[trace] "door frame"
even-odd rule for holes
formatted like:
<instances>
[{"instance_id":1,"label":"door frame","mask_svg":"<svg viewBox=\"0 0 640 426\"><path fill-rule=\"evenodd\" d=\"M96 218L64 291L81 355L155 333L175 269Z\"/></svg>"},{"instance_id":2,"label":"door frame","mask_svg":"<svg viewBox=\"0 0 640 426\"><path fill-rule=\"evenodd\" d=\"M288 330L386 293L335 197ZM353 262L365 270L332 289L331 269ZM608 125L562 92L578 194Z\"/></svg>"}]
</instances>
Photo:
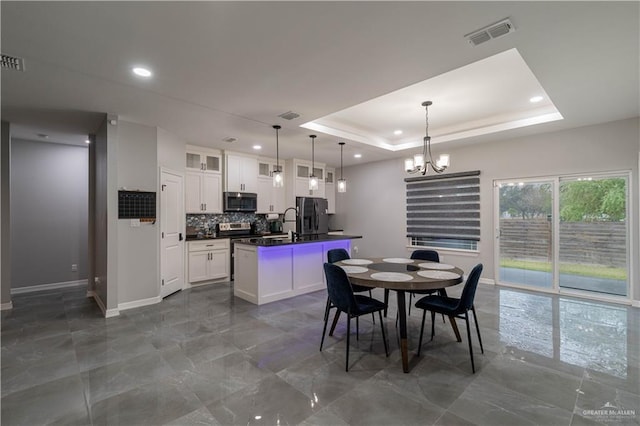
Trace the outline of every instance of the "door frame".
<instances>
[{"instance_id":1,"label":"door frame","mask_svg":"<svg viewBox=\"0 0 640 426\"><path fill-rule=\"evenodd\" d=\"M159 267L158 274L159 278L158 285L158 295L161 299L165 296L162 295L162 281L163 277L162 250L163 250L162 235L164 223L163 222L161 204L163 176L165 173L180 177L182 181L182 202L179 203L178 210L178 214L181 219L181 227L185 232L182 254L183 266L180 272L182 275L182 290L188 287L187 286L185 271L186 232L185 198L185 173L177 170L165 167L159 167L158 191L159 196L157 203L159 223L158 232L158 249Z\"/></svg>"}]
</instances>

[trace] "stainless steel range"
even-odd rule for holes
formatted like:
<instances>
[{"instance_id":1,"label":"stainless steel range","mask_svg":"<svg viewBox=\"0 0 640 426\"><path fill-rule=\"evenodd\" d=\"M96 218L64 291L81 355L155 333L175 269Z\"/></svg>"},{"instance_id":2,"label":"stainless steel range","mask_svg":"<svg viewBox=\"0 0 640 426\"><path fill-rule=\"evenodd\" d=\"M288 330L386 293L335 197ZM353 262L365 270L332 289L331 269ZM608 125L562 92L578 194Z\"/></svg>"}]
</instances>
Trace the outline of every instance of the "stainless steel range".
<instances>
[{"instance_id":1,"label":"stainless steel range","mask_svg":"<svg viewBox=\"0 0 640 426\"><path fill-rule=\"evenodd\" d=\"M230 222L228 223L221 223L217 224L217 233L218 237L226 237L230 238L230 249L231 253L230 258L230 268L231 280L234 280L234 241L253 236L252 224L248 222Z\"/></svg>"}]
</instances>

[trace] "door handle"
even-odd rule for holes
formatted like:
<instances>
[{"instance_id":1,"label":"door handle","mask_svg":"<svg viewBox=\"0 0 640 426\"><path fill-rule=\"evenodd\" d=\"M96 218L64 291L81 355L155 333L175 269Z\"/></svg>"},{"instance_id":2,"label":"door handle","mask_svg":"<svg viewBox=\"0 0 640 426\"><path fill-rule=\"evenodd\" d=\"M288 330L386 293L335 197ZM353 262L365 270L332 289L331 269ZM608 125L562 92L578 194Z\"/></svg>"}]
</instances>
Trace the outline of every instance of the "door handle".
<instances>
[{"instance_id":1,"label":"door handle","mask_svg":"<svg viewBox=\"0 0 640 426\"><path fill-rule=\"evenodd\" d=\"M179 241L182 241L183 239L182 233L179 233Z\"/></svg>"}]
</instances>

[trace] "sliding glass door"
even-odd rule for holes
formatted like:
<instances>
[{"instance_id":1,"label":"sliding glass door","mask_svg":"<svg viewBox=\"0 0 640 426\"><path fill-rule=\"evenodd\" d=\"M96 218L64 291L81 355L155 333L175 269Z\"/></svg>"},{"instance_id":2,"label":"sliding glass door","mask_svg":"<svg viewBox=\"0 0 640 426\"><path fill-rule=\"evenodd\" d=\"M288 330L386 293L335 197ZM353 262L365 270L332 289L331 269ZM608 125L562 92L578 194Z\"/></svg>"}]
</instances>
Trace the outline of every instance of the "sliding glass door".
<instances>
[{"instance_id":1,"label":"sliding glass door","mask_svg":"<svg viewBox=\"0 0 640 426\"><path fill-rule=\"evenodd\" d=\"M498 192L499 272L499 282L551 289L553 285L553 236L552 211L554 182L550 180L539 180L535 181L511 181L498 183L497 188Z\"/></svg>"},{"instance_id":2,"label":"sliding glass door","mask_svg":"<svg viewBox=\"0 0 640 426\"><path fill-rule=\"evenodd\" d=\"M628 262L627 176L582 176L577 178L560 178L559 183L560 192L559 255L559 288L577 290L610 295L627 296Z\"/></svg>"},{"instance_id":3,"label":"sliding glass door","mask_svg":"<svg viewBox=\"0 0 640 426\"><path fill-rule=\"evenodd\" d=\"M496 226L498 282L502 284L559 292L577 292L599 296L628 297L629 235L628 214L628 173L589 175L517 181L497 181L495 187L497 222Z\"/></svg>"}]
</instances>

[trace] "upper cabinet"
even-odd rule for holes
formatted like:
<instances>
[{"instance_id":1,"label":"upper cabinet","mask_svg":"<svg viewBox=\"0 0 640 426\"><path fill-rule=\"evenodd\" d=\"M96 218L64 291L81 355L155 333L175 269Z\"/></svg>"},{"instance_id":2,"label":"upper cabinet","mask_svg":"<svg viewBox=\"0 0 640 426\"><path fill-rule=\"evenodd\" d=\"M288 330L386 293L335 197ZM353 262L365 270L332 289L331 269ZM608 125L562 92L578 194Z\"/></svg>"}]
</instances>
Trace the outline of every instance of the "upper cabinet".
<instances>
[{"instance_id":1,"label":"upper cabinet","mask_svg":"<svg viewBox=\"0 0 640 426\"><path fill-rule=\"evenodd\" d=\"M186 214L201 213L222 213L222 198L221 151L210 149L202 147L187 145L186 150L185 202Z\"/></svg>"},{"instance_id":2,"label":"upper cabinet","mask_svg":"<svg viewBox=\"0 0 640 426\"><path fill-rule=\"evenodd\" d=\"M258 189L257 214L279 213L283 213L286 207L285 187L277 188L273 187L273 172L276 168L276 160L268 158L258 158ZM280 161L280 167L284 174L284 161Z\"/></svg>"},{"instance_id":3,"label":"upper cabinet","mask_svg":"<svg viewBox=\"0 0 640 426\"><path fill-rule=\"evenodd\" d=\"M187 145L186 148L186 171L200 171L221 174L221 153L217 150L212 150L202 147Z\"/></svg>"},{"instance_id":4,"label":"upper cabinet","mask_svg":"<svg viewBox=\"0 0 640 426\"><path fill-rule=\"evenodd\" d=\"M238 153L230 152L225 152L225 191L230 192L241 192L258 193L258 161L256 157Z\"/></svg>"},{"instance_id":5,"label":"upper cabinet","mask_svg":"<svg viewBox=\"0 0 640 426\"><path fill-rule=\"evenodd\" d=\"M293 161L293 169L295 173L294 184L294 197L303 197L307 196L325 198L325 187L324 183L325 179L325 165L320 163L314 163L313 172L318 180L318 190L309 190L309 177L311 173L312 163L309 161L294 159Z\"/></svg>"},{"instance_id":6,"label":"upper cabinet","mask_svg":"<svg viewBox=\"0 0 640 426\"><path fill-rule=\"evenodd\" d=\"M324 183L325 187L325 196L328 202L328 214L335 214L335 202L336 198L335 189L335 168L326 167L325 174L325 179Z\"/></svg>"}]
</instances>

